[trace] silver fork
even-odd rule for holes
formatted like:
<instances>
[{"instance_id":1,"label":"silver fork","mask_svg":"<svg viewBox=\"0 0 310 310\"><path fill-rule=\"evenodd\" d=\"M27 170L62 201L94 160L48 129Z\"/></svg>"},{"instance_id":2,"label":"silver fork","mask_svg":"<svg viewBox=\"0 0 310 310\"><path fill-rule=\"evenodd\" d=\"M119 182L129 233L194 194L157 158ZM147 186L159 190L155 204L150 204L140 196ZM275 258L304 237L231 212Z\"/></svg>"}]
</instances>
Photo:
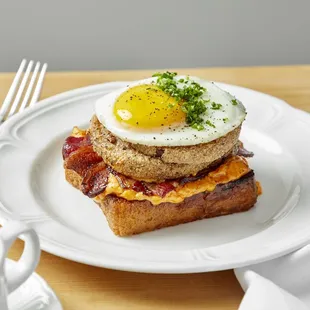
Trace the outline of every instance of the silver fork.
<instances>
[{"instance_id":1,"label":"silver fork","mask_svg":"<svg viewBox=\"0 0 310 310\"><path fill-rule=\"evenodd\" d=\"M23 111L26 107L31 106L36 103L40 95L44 79L45 74L47 69L47 63L44 63L40 70L40 62L36 62L33 72L31 73L34 63L31 59L26 68L27 60L23 59L13 81L5 99L4 100L2 106L0 104L0 124L16 113ZM24 91L27 84L28 83L27 91ZM25 73L23 74L25 67L26 67ZM23 100L21 101L23 94L24 94ZM33 93L32 91L34 86L35 86ZM22 81L20 80L23 75ZM39 74L37 79L38 72Z\"/></svg>"}]
</instances>

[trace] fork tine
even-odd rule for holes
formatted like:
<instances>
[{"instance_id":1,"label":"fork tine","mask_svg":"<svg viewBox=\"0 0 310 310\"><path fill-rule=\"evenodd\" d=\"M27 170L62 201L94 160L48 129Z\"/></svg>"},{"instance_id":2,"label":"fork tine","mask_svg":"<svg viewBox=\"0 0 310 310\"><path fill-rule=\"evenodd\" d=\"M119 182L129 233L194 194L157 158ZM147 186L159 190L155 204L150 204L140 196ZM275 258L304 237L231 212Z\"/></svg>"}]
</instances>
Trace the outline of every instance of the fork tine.
<instances>
[{"instance_id":1,"label":"fork tine","mask_svg":"<svg viewBox=\"0 0 310 310\"><path fill-rule=\"evenodd\" d=\"M31 106L36 103L40 95L41 89L43 84L44 78L47 68L47 63L43 63L45 64L42 66L41 72L39 76L37 84L35 89L31 100L30 105Z\"/></svg>"},{"instance_id":2,"label":"fork tine","mask_svg":"<svg viewBox=\"0 0 310 310\"><path fill-rule=\"evenodd\" d=\"M39 71L40 63L41 62L37 62L33 72L32 75L32 76L25 94L24 98L20 107L19 112L23 111L27 105L28 100L29 100L30 95L34 85L38 71Z\"/></svg>"},{"instance_id":3,"label":"fork tine","mask_svg":"<svg viewBox=\"0 0 310 310\"><path fill-rule=\"evenodd\" d=\"M24 76L22 80L19 88L14 101L8 115L8 117L12 116L15 112L17 108L19 103L25 87L29 76L33 65L33 61L30 61L25 72Z\"/></svg>"},{"instance_id":4,"label":"fork tine","mask_svg":"<svg viewBox=\"0 0 310 310\"><path fill-rule=\"evenodd\" d=\"M22 76L22 73L26 64L26 59L23 59L17 72L14 78L10 88L6 97L3 102L3 104L0 110L0 123L1 123L5 116L8 109L13 98L21 76Z\"/></svg>"}]
</instances>

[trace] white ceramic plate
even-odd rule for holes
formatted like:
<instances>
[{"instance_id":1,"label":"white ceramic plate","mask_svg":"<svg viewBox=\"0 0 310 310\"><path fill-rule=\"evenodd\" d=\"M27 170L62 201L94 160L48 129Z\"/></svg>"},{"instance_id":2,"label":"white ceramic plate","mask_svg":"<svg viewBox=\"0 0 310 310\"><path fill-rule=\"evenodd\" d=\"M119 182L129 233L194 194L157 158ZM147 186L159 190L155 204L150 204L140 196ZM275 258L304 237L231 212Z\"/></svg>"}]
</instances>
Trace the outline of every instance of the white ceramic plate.
<instances>
[{"instance_id":1,"label":"white ceramic plate","mask_svg":"<svg viewBox=\"0 0 310 310\"><path fill-rule=\"evenodd\" d=\"M40 237L42 249L59 256L87 264L122 270L161 273L181 273L200 272L234 268L260 262L278 257L300 247L310 240L310 168L309 164L310 152L309 140L310 134L310 117L304 112L294 109L279 99L251 90L229 85L219 84L243 101L248 111L248 116L242 132L242 139L248 149L255 152L255 157L249 161L263 187L264 193L255 208L245 213L198 221L131 237L121 238L114 236L108 226L105 218L96 204L65 182L62 165L61 148L64 140L74 125L87 127L94 110L94 102L98 97L125 85L125 81L92 86L71 91L45 100L21 114L15 116L0 127L0 221L17 218L28 223L35 228Z\"/></svg>"},{"instance_id":2,"label":"white ceramic plate","mask_svg":"<svg viewBox=\"0 0 310 310\"><path fill-rule=\"evenodd\" d=\"M19 288L9 295L8 300L8 304L9 310L61 310L63 309L57 297L53 291L43 279L37 274L33 273L29 279L19 287ZM6 263L8 266L9 270L16 268L16 262L7 258Z\"/></svg>"}]
</instances>

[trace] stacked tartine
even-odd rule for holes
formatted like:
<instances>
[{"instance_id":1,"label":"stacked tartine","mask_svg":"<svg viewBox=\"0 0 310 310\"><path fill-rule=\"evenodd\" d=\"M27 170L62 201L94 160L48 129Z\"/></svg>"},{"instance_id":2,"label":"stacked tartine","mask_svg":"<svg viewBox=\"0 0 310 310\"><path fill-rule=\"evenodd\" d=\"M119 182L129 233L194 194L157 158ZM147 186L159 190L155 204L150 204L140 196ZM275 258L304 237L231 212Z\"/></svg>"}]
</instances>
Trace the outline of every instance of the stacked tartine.
<instances>
[{"instance_id":1,"label":"stacked tartine","mask_svg":"<svg viewBox=\"0 0 310 310\"><path fill-rule=\"evenodd\" d=\"M253 207L260 191L259 185L256 181L245 157L249 157L253 154L245 150L239 139L240 130L246 115L245 109L241 102L211 82L188 76L179 76L174 72L157 73L151 78L132 83L126 87L105 95L96 102L94 115L87 131L75 127L70 137L67 138L63 147L64 168L67 181L97 203L104 213L111 228L116 235L123 236L135 234L206 218L246 211Z\"/></svg>"}]
</instances>

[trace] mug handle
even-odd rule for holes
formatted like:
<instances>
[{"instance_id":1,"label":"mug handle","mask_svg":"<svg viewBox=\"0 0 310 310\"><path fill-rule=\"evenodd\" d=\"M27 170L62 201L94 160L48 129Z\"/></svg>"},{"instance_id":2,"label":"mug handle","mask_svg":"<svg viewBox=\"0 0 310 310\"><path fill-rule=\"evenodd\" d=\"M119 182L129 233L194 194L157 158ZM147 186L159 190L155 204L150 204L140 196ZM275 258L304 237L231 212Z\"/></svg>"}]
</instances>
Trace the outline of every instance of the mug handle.
<instances>
[{"instance_id":1,"label":"mug handle","mask_svg":"<svg viewBox=\"0 0 310 310\"><path fill-rule=\"evenodd\" d=\"M35 231L24 223L17 221L11 221L6 223L0 230L0 239L4 247L2 257L0 257L0 273L3 269L7 285L7 292L10 293L17 289L20 285L24 283L34 271L38 264L40 257L40 246L39 239ZM13 242L17 239L19 235L24 235L24 239L25 243L23 252L14 269L10 269L9 273L6 267L5 260L7 253Z\"/></svg>"}]
</instances>

